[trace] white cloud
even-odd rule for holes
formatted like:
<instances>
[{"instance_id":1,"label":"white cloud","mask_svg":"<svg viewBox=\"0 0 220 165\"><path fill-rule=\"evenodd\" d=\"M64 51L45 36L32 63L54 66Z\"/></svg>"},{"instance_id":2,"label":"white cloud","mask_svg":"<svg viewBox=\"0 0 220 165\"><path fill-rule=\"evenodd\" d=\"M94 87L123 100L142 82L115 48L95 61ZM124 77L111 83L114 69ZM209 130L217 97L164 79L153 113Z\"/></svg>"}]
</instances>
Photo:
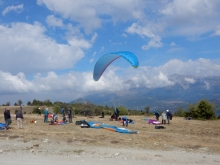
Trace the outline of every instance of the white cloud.
<instances>
[{"instance_id":1,"label":"white cloud","mask_svg":"<svg viewBox=\"0 0 220 165\"><path fill-rule=\"evenodd\" d=\"M53 39L48 37L44 34L46 30L41 24L36 22L33 25L24 23L13 23L7 26L0 25L0 48L1 52L0 57L5 60L0 60L1 71L4 71L14 73L22 72L27 73L45 72L53 70L71 68L79 60L84 56L84 50L91 48L91 43L85 39L75 36L70 36L67 40L69 44L59 44Z\"/></svg>"},{"instance_id":2,"label":"white cloud","mask_svg":"<svg viewBox=\"0 0 220 165\"><path fill-rule=\"evenodd\" d=\"M92 36L91 41L91 43L94 43L98 36L98 34L96 33Z\"/></svg>"},{"instance_id":3,"label":"white cloud","mask_svg":"<svg viewBox=\"0 0 220 165\"><path fill-rule=\"evenodd\" d=\"M206 90L207 89L210 89L210 83L206 81L204 81L205 85Z\"/></svg>"},{"instance_id":4,"label":"white cloud","mask_svg":"<svg viewBox=\"0 0 220 165\"><path fill-rule=\"evenodd\" d=\"M216 0L211 1L207 0L189 0L185 1L179 0L174 0L169 3L165 4L163 8L159 9L162 15L162 20L161 20L166 27L171 27L170 32L173 35L181 35L194 36L203 34L214 30L214 26L215 28L219 22L217 21L219 17L220 13L219 9L220 5L220 1Z\"/></svg>"},{"instance_id":5,"label":"white cloud","mask_svg":"<svg viewBox=\"0 0 220 165\"><path fill-rule=\"evenodd\" d=\"M162 47L163 44L161 42L161 37L157 35L155 35L151 29L152 28L144 27L143 27L136 23L133 23L131 26L126 29L126 32L132 34L137 34L143 37L146 37L150 39L150 42L149 40L148 44L142 46L142 49L147 50L152 47L157 48Z\"/></svg>"},{"instance_id":6,"label":"white cloud","mask_svg":"<svg viewBox=\"0 0 220 165\"><path fill-rule=\"evenodd\" d=\"M14 5L6 7L3 11L2 14L3 16L12 11L14 11L18 13L20 13L23 9L23 4L19 4L21 5L13 6Z\"/></svg>"},{"instance_id":7,"label":"white cloud","mask_svg":"<svg viewBox=\"0 0 220 165\"><path fill-rule=\"evenodd\" d=\"M49 15L48 17L47 15L46 21L49 26L56 27L63 27L64 26L62 20L58 18L55 18L54 15Z\"/></svg>"},{"instance_id":8,"label":"white cloud","mask_svg":"<svg viewBox=\"0 0 220 165\"><path fill-rule=\"evenodd\" d=\"M218 27L217 25L214 35L220 36L220 25Z\"/></svg>"},{"instance_id":9,"label":"white cloud","mask_svg":"<svg viewBox=\"0 0 220 165\"><path fill-rule=\"evenodd\" d=\"M171 42L170 46L176 46L176 43L172 42Z\"/></svg>"},{"instance_id":10,"label":"white cloud","mask_svg":"<svg viewBox=\"0 0 220 165\"><path fill-rule=\"evenodd\" d=\"M46 5L47 8L52 11L61 15L63 18L73 20L71 21L79 23L83 28L84 28L87 33L91 33L93 29L101 28L102 24L105 20L109 20L109 19L115 24L119 21L125 21L133 19L134 20L140 19L143 17L144 1L138 0L122 0L118 1L112 0L113 1L106 0L98 1L100 0L86 1L77 0L71 1L73 0L66 0L64 4L62 1L56 0L38 0L37 3L39 5ZM106 15L111 17L105 18Z\"/></svg>"},{"instance_id":11,"label":"white cloud","mask_svg":"<svg viewBox=\"0 0 220 165\"><path fill-rule=\"evenodd\" d=\"M192 84L196 82L195 81L193 78L185 78L185 82L186 81Z\"/></svg>"},{"instance_id":12,"label":"white cloud","mask_svg":"<svg viewBox=\"0 0 220 165\"><path fill-rule=\"evenodd\" d=\"M161 42L161 38L158 36L153 37L150 41L149 41L147 45L143 45L142 48L143 50L147 50L151 48L151 47L154 48L158 48L162 47L163 44Z\"/></svg>"},{"instance_id":13,"label":"white cloud","mask_svg":"<svg viewBox=\"0 0 220 165\"><path fill-rule=\"evenodd\" d=\"M126 38L129 37L124 33L122 33L122 36Z\"/></svg>"},{"instance_id":14,"label":"white cloud","mask_svg":"<svg viewBox=\"0 0 220 165\"><path fill-rule=\"evenodd\" d=\"M20 73L13 75L11 73L0 71L0 94L8 95L7 94L19 95L27 93L29 97L29 95L34 95L31 97L42 94L53 100L57 98L70 101L79 97L85 95L89 93L101 91L118 91L132 87L138 87L142 86L150 88L169 86L175 84L175 82L172 82L168 77L173 74L194 75L199 77L214 76L220 76L220 64L213 63L212 61L205 59L201 59L193 61L190 60L185 62L178 60L171 60L165 64L157 67L140 67L136 69L130 67L125 70L120 70L124 72L120 76L116 74L119 68L112 65L106 70L98 82L93 81L93 72L71 72L64 74L59 75L54 72L48 72L47 75L35 74L33 80L29 80L26 78L24 73ZM194 83L194 78L187 78L184 80L190 83ZM208 88L209 84L204 82L205 87ZM126 83L128 81L131 83Z\"/></svg>"}]
</instances>

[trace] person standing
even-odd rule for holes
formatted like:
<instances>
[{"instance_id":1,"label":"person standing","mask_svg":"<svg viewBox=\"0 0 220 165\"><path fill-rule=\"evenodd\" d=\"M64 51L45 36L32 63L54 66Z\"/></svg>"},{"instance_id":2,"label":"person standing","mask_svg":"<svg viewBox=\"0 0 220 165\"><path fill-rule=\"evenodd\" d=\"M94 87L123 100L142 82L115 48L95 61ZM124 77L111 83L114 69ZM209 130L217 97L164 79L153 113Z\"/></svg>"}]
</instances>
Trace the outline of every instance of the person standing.
<instances>
[{"instance_id":1,"label":"person standing","mask_svg":"<svg viewBox=\"0 0 220 165\"><path fill-rule=\"evenodd\" d=\"M159 120L160 114L159 112L154 110L154 114L156 118L156 120L160 121Z\"/></svg>"},{"instance_id":2,"label":"person standing","mask_svg":"<svg viewBox=\"0 0 220 165\"><path fill-rule=\"evenodd\" d=\"M85 109L84 112L83 111L85 118L87 114L86 110Z\"/></svg>"},{"instance_id":3,"label":"person standing","mask_svg":"<svg viewBox=\"0 0 220 165\"><path fill-rule=\"evenodd\" d=\"M38 108L38 115L36 116L41 116L41 110L42 109Z\"/></svg>"},{"instance_id":4,"label":"person standing","mask_svg":"<svg viewBox=\"0 0 220 165\"><path fill-rule=\"evenodd\" d=\"M72 111L69 107L67 111L69 123L72 123Z\"/></svg>"},{"instance_id":5,"label":"person standing","mask_svg":"<svg viewBox=\"0 0 220 165\"><path fill-rule=\"evenodd\" d=\"M170 120L172 119L172 115L170 111L168 109L167 112L166 112L168 124L170 124Z\"/></svg>"},{"instance_id":6,"label":"person standing","mask_svg":"<svg viewBox=\"0 0 220 165\"><path fill-rule=\"evenodd\" d=\"M46 108L43 113L44 113L44 123L47 123L48 121L48 115L49 113L48 108Z\"/></svg>"},{"instance_id":7,"label":"person standing","mask_svg":"<svg viewBox=\"0 0 220 165\"><path fill-rule=\"evenodd\" d=\"M9 128L10 123L11 125L11 119L10 110L11 109L7 108L4 113L5 125L6 130L10 129Z\"/></svg>"},{"instance_id":8,"label":"person standing","mask_svg":"<svg viewBox=\"0 0 220 165\"><path fill-rule=\"evenodd\" d=\"M7 108L5 108L5 109L4 114L5 124L6 122L5 114L7 110Z\"/></svg>"},{"instance_id":9,"label":"person standing","mask_svg":"<svg viewBox=\"0 0 220 165\"><path fill-rule=\"evenodd\" d=\"M16 114L17 125L19 129L23 128L23 114L21 109L20 108Z\"/></svg>"},{"instance_id":10,"label":"person standing","mask_svg":"<svg viewBox=\"0 0 220 165\"><path fill-rule=\"evenodd\" d=\"M166 124L166 122L167 116L165 112L163 112L162 115L162 124Z\"/></svg>"},{"instance_id":11,"label":"person standing","mask_svg":"<svg viewBox=\"0 0 220 165\"><path fill-rule=\"evenodd\" d=\"M63 106L61 110L62 115L63 119L65 116L65 110Z\"/></svg>"}]
</instances>

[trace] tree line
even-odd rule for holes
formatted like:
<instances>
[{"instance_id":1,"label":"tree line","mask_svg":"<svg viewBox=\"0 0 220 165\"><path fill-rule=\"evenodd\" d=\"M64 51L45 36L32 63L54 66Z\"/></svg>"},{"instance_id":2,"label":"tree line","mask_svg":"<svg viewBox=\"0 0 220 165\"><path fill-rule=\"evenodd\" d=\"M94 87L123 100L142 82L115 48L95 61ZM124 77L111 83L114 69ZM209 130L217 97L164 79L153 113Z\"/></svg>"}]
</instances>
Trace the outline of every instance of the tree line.
<instances>
[{"instance_id":1,"label":"tree line","mask_svg":"<svg viewBox=\"0 0 220 165\"><path fill-rule=\"evenodd\" d=\"M102 111L106 115L112 115L114 112L114 107L96 105L91 103L78 103L70 104L63 102L55 101L57 102L52 103L49 99L42 101L34 99L32 102L28 101L27 105L36 107L33 109L33 113L37 113L38 109L38 107L43 106L45 106L52 107L53 111L53 113L61 113L61 108L64 107L66 111L68 107L69 108L73 111L73 114L77 115L81 115L85 110L88 116L89 115L100 115ZM220 115L219 114L216 118L216 114L215 111L219 111L220 107L215 107L215 105L210 102L206 100L200 100L200 101L194 104L189 104L187 108L185 110L180 107L173 113L174 116L185 117L185 118L190 117L194 119L206 120L215 119L217 118L220 119ZM120 115L153 115L153 114L150 110L150 106L146 106L144 110L136 110L128 109L122 106L118 107ZM23 102L19 98L18 102L14 103L15 106L21 106ZM10 102L6 102L8 103L1 105L4 106L10 106ZM40 110L43 111L43 109Z\"/></svg>"}]
</instances>

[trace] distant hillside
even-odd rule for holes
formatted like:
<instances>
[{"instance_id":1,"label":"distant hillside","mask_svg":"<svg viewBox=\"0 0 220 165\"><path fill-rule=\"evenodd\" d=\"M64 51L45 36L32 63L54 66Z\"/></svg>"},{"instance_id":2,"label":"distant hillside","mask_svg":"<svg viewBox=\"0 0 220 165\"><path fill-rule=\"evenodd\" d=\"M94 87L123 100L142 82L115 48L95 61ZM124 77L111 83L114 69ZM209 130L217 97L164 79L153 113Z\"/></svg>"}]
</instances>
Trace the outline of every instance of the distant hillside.
<instances>
[{"instance_id":1,"label":"distant hillside","mask_svg":"<svg viewBox=\"0 0 220 165\"><path fill-rule=\"evenodd\" d=\"M72 102L82 101L80 102L88 102L87 100L92 103L100 105L117 106L122 105L129 109L144 110L145 106L150 106L150 110L155 110L153 109L162 110L168 109L174 111L181 106L185 110L189 104L193 104L203 99L208 100L215 104L216 108L220 107L220 77L214 77L198 78L194 76L173 75L169 77L169 80L175 83L175 85L151 89L146 87L132 88L127 91L109 92L102 92L88 95L82 99L78 99ZM133 83L129 81L125 83Z\"/></svg>"},{"instance_id":2,"label":"distant hillside","mask_svg":"<svg viewBox=\"0 0 220 165\"><path fill-rule=\"evenodd\" d=\"M73 101L69 102L69 104L81 103L86 104L91 104L91 102L84 98L79 98Z\"/></svg>"}]
</instances>

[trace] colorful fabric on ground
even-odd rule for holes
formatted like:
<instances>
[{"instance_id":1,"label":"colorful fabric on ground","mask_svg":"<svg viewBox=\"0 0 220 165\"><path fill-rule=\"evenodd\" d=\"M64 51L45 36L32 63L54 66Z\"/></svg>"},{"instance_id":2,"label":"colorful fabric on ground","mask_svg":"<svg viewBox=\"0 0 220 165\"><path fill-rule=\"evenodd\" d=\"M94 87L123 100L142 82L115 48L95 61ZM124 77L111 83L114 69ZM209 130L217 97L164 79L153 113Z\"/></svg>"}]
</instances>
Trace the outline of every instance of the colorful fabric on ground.
<instances>
[{"instance_id":1,"label":"colorful fabric on ground","mask_svg":"<svg viewBox=\"0 0 220 165\"><path fill-rule=\"evenodd\" d=\"M140 133L136 130L132 131L124 128L119 128L115 126L109 125L103 123L91 121L86 122L89 124L90 128L104 129L116 132L123 133L131 134L135 134Z\"/></svg>"},{"instance_id":2,"label":"colorful fabric on ground","mask_svg":"<svg viewBox=\"0 0 220 165\"><path fill-rule=\"evenodd\" d=\"M5 128L5 124L4 123L0 123L0 130L3 130Z\"/></svg>"}]
</instances>

